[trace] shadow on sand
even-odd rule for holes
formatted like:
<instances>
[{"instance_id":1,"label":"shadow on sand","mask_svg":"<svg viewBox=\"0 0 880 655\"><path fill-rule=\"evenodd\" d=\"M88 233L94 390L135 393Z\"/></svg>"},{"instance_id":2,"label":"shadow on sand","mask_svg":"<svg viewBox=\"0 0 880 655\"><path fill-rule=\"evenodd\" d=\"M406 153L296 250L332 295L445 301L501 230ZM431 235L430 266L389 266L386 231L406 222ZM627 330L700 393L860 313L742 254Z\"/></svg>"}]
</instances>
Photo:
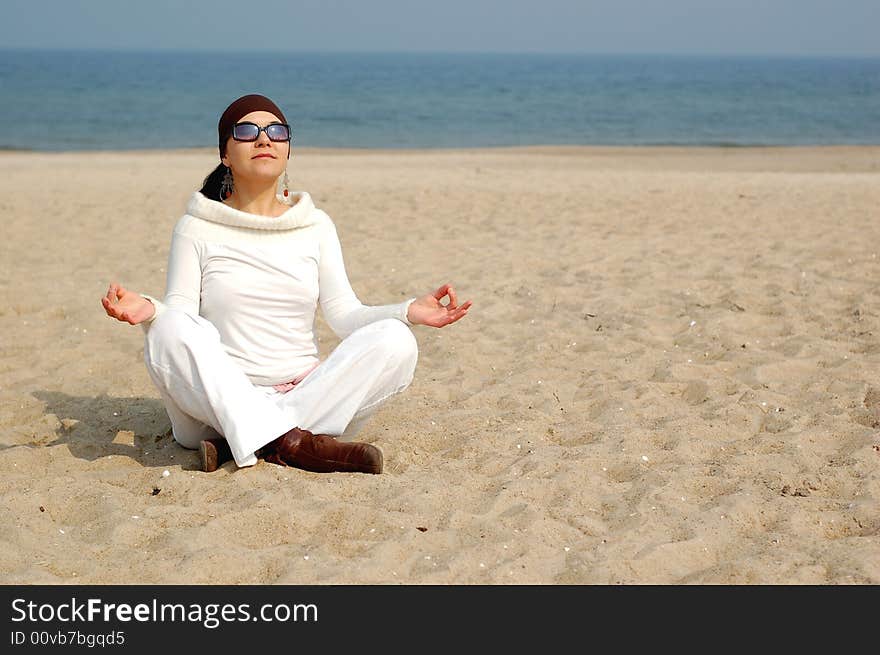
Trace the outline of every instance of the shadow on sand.
<instances>
[{"instance_id":1,"label":"shadow on sand","mask_svg":"<svg viewBox=\"0 0 880 655\"><path fill-rule=\"evenodd\" d=\"M170 421L160 400L154 398L132 397L91 396L79 397L55 391L34 391L33 396L45 404L45 415L53 414L61 424L55 430L54 439L40 438L22 445L29 447L41 447L66 445L74 457L90 461L111 455L128 457L146 467L180 464L186 470L198 469L196 452L182 448L172 438Z\"/></svg>"}]
</instances>

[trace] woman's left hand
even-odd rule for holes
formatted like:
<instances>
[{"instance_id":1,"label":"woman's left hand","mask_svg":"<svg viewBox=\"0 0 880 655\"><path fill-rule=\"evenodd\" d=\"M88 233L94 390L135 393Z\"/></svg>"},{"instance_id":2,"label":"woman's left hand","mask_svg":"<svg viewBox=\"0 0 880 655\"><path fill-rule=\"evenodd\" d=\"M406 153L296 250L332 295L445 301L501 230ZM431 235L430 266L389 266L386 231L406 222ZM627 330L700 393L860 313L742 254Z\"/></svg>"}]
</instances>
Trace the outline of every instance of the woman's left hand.
<instances>
[{"instance_id":1,"label":"woman's left hand","mask_svg":"<svg viewBox=\"0 0 880 655\"><path fill-rule=\"evenodd\" d=\"M472 303L468 301L459 306L457 302L456 293L451 285L445 284L439 288L432 294L428 294L412 302L408 309L407 318L412 324L432 326L440 328L455 322L465 316ZM447 295L450 301L445 305L440 302Z\"/></svg>"}]
</instances>

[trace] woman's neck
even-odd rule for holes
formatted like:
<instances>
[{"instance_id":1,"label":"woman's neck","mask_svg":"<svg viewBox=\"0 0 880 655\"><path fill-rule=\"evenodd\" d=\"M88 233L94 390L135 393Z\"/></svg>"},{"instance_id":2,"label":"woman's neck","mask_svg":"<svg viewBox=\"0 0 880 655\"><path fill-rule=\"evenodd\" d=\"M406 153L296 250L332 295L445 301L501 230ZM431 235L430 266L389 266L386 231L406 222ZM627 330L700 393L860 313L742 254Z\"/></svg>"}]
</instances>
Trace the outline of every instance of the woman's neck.
<instances>
[{"instance_id":1,"label":"woman's neck","mask_svg":"<svg viewBox=\"0 0 880 655\"><path fill-rule=\"evenodd\" d=\"M274 181L269 187L262 183L255 185L249 185L236 179L233 194L223 202L227 205L237 210L256 215L274 217L281 215L290 208L282 203L276 197Z\"/></svg>"}]
</instances>

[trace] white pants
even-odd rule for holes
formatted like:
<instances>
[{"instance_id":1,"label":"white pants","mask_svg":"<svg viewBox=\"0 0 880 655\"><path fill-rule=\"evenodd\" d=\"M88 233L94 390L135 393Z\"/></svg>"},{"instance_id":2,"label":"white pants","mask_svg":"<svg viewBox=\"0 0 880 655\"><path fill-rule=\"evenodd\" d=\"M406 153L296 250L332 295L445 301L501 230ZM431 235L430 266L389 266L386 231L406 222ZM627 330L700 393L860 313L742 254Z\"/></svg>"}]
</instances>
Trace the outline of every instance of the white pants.
<instances>
[{"instance_id":1,"label":"white pants","mask_svg":"<svg viewBox=\"0 0 880 655\"><path fill-rule=\"evenodd\" d=\"M239 467L256 464L256 450L295 427L349 440L383 401L406 388L412 380L418 355L415 337L404 323L396 319L385 319L360 328L344 339L323 362L292 390L282 394L270 386L255 386L226 353L216 328L204 318L169 308L154 320L146 333L144 353L147 369L161 395L172 424L174 439L185 448L197 448L202 439L224 436Z\"/></svg>"}]
</instances>

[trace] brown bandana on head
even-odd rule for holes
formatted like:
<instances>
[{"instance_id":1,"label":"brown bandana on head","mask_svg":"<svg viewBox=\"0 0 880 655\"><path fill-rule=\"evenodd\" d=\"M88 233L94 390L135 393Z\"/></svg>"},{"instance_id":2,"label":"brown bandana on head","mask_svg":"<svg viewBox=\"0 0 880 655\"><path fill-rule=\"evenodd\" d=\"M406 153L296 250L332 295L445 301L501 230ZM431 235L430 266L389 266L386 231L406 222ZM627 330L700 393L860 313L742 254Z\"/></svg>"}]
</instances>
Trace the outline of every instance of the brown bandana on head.
<instances>
[{"instance_id":1,"label":"brown bandana on head","mask_svg":"<svg viewBox=\"0 0 880 655\"><path fill-rule=\"evenodd\" d=\"M233 126L244 116L255 111L266 111L272 113L282 122L287 123L285 116L279 107L271 100L263 95L251 94L240 97L228 106L220 118L218 125L218 136L220 156L224 157L227 142L231 134Z\"/></svg>"}]
</instances>

